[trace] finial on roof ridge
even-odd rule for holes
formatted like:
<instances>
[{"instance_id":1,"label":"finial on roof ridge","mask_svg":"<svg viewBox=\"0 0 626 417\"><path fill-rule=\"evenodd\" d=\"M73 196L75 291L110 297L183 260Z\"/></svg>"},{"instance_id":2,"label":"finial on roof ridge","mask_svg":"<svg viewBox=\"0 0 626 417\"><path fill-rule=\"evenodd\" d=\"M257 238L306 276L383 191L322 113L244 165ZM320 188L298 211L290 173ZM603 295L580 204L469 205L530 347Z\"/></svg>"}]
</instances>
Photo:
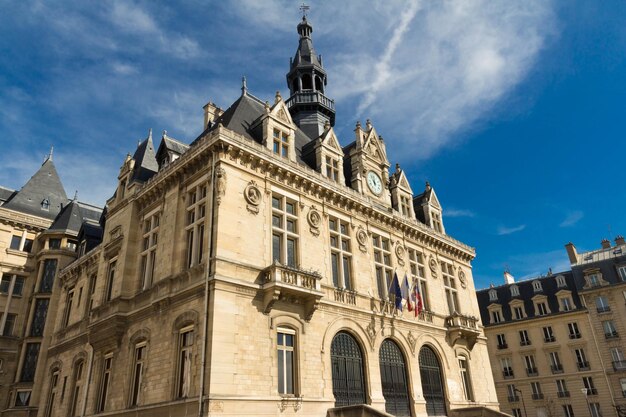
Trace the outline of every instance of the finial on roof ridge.
<instances>
[{"instance_id":1,"label":"finial on roof ridge","mask_svg":"<svg viewBox=\"0 0 626 417\"><path fill-rule=\"evenodd\" d=\"M149 132L148 139L152 140L152 128L149 128Z\"/></svg>"},{"instance_id":2,"label":"finial on roof ridge","mask_svg":"<svg viewBox=\"0 0 626 417\"><path fill-rule=\"evenodd\" d=\"M53 145L51 145L49 153L44 159L44 163L48 161L48 160L52 161L53 157Z\"/></svg>"},{"instance_id":3,"label":"finial on roof ridge","mask_svg":"<svg viewBox=\"0 0 626 417\"><path fill-rule=\"evenodd\" d=\"M166 138L167 136L167 130L163 130L162 134L162 138Z\"/></svg>"},{"instance_id":4,"label":"finial on roof ridge","mask_svg":"<svg viewBox=\"0 0 626 417\"><path fill-rule=\"evenodd\" d=\"M78 190L75 190L75 195L74 193L73 201L76 202L78 198Z\"/></svg>"},{"instance_id":5,"label":"finial on roof ridge","mask_svg":"<svg viewBox=\"0 0 626 417\"><path fill-rule=\"evenodd\" d=\"M241 85L242 96L248 95L247 94L247 82L245 74L243 77L242 75L242 87Z\"/></svg>"}]
</instances>

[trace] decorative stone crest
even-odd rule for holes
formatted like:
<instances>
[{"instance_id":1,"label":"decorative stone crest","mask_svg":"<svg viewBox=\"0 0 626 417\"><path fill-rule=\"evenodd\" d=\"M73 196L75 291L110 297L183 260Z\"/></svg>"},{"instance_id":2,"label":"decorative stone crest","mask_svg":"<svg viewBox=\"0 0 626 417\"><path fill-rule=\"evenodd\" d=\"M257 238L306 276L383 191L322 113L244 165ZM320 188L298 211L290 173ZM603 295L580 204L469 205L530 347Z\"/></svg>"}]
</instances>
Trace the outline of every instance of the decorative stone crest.
<instances>
[{"instance_id":1,"label":"decorative stone crest","mask_svg":"<svg viewBox=\"0 0 626 417\"><path fill-rule=\"evenodd\" d=\"M371 346L373 350L376 335L376 331L374 319L372 319L372 320L366 328L367 335Z\"/></svg>"},{"instance_id":2,"label":"decorative stone crest","mask_svg":"<svg viewBox=\"0 0 626 417\"><path fill-rule=\"evenodd\" d=\"M258 214L259 210L258 206L262 203L262 193L254 180L251 180L245 188L243 194L245 199L247 203L247 210L254 214Z\"/></svg>"},{"instance_id":3,"label":"decorative stone crest","mask_svg":"<svg viewBox=\"0 0 626 417\"><path fill-rule=\"evenodd\" d=\"M216 168L215 177L217 197L216 199L218 206L221 202L221 199L225 194L227 183L226 171L221 167Z\"/></svg>"},{"instance_id":4,"label":"decorative stone crest","mask_svg":"<svg viewBox=\"0 0 626 417\"><path fill-rule=\"evenodd\" d=\"M467 282L465 273L462 268L458 268L458 275L459 281L463 289L465 289L467 286Z\"/></svg>"},{"instance_id":5,"label":"decorative stone crest","mask_svg":"<svg viewBox=\"0 0 626 417\"><path fill-rule=\"evenodd\" d=\"M417 339L413 334L410 330L407 336L407 339L409 343L409 345L413 354L415 353L415 348L417 340Z\"/></svg>"},{"instance_id":6,"label":"decorative stone crest","mask_svg":"<svg viewBox=\"0 0 626 417\"><path fill-rule=\"evenodd\" d=\"M359 227L356 233L356 238L359 245L360 250L365 253L367 250L366 246L368 237L367 233L363 227L359 226Z\"/></svg>"},{"instance_id":7,"label":"decorative stone crest","mask_svg":"<svg viewBox=\"0 0 626 417\"><path fill-rule=\"evenodd\" d=\"M223 401L220 401L212 400L210 401L209 402L209 410L213 412L223 412L224 410L224 405Z\"/></svg>"},{"instance_id":8,"label":"decorative stone crest","mask_svg":"<svg viewBox=\"0 0 626 417\"><path fill-rule=\"evenodd\" d=\"M315 236L319 236L320 232L320 227L322 220L321 216L319 212L313 204L309 210L307 216L307 220L310 226L310 232Z\"/></svg>"},{"instance_id":9,"label":"decorative stone crest","mask_svg":"<svg viewBox=\"0 0 626 417\"><path fill-rule=\"evenodd\" d=\"M429 258L429 266L433 277L436 278L438 275L437 271L438 265L438 263L434 256L431 254Z\"/></svg>"},{"instance_id":10,"label":"decorative stone crest","mask_svg":"<svg viewBox=\"0 0 626 417\"><path fill-rule=\"evenodd\" d=\"M397 241L395 247L395 252L397 259L399 265L404 266L405 262L404 263L404 258L406 253L406 249L402 245L400 241Z\"/></svg>"}]
</instances>

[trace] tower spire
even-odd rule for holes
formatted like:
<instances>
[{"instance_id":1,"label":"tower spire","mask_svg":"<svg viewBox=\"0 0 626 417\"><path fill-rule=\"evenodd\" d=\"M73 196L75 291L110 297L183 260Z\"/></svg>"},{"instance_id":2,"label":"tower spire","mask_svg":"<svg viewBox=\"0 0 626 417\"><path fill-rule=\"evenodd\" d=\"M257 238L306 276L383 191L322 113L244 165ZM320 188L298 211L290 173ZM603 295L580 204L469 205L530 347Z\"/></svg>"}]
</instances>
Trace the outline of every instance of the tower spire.
<instances>
[{"instance_id":1,"label":"tower spire","mask_svg":"<svg viewBox=\"0 0 626 417\"><path fill-rule=\"evenodd\" d=\"M294 121L312 140L317 138L323 133L327 121L333 127L335 119L335 110L334 101L325 96L325 87L327 83L327 75L322 63L321 56L317 55L313 46L312 34L313 28L307 19L307 12L310 7L304 4L300 7L303 17L296 29L299 35L299 45L294 57L290 61L290 70L287 75L287 81L291 96L286 103Z\"/></svg>"}]
</instances>

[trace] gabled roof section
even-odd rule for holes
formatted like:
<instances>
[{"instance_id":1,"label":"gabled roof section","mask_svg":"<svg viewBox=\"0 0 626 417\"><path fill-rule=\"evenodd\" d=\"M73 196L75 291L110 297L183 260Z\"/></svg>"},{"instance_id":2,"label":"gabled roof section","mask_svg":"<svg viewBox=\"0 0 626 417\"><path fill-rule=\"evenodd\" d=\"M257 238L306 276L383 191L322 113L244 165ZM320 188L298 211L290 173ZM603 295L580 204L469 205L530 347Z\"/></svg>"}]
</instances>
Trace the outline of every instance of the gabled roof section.
<instances>
[{"instance_id":1,"label":"gabled roof section","mask_svg":"<svg viewBox=\"0 0 626 417\"><path fill-rule=\"evenodd\" d=\"M158 172L158 163L157 163L155 151L152 139L151 131L149 135L143 142L141 142L138 146L133 156L135 161L134 170L131 180L136 180L144 182L146 181Z\"/></svg>"},{"instance_id":2,"label":"gabled roof section","mask_svg":"<svg viewBox=\"0 0 626 417\"><path fill-rule=\"evenodd\" d=\"M8 209L53 220L60 212L68 199L52 159L49 157L23 187L8 200L3 206Z\"/></svg>"},{"instance_id":3,"label":"gabled roof section","mask_svg":"<svg viewBox=\"0 0 626 417\"><path fill-rule=\"evenodd\" d=\"M12 197L16 192L15 190L7 188L0 186L0 206Z\"/></svg>"},{"instance_id":4,"label":"gabled roof section","mask_svg":"<svg viewBox=\"0 0 626 417\"><path fill-rule=\"evenodd\" d=\"M167 136L166 132L164 132L159 146L156 153L156 157L157 161L160 160L165 152L170 151L180 155L184 153L189 149L189 145L183 143L171 137Z\"/></svg>"},{"instance_id":5,"label":"gabled roof section","mask_svg":"<svg viewBox=\"0 0 626 417\"><path fill-rule=\"evenodd\" d=\"M72 200L64 207L48 230L51 231L69 231L78 233L83 221L82 215L78 203L74 200Z\"/></svg>"},{"instance_id":6,"label":"gabled roof section","mask_svg":"<svg viewBox=\"0 0 626 417\"><path fill-rule=\"evenodd\" d=\"M390 177L391 182L392 186L396 186L396 185L408 193L413 194L412 190L410 186L404 170L400 168L399 164L396 164L396 170Z\"/></svg>"}]
</instances>

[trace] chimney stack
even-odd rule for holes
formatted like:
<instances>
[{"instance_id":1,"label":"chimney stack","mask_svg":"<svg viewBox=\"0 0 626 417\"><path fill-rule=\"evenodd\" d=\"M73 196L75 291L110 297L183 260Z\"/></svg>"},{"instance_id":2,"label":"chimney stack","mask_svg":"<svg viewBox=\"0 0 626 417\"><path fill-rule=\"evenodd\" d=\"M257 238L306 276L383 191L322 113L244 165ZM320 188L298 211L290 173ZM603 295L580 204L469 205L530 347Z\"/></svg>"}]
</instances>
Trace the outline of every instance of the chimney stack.
<instances>
[{"instance_id":1,"label":"chimney stack","mask_svg":"<svg viewBox=\"0 0 626 417\"><path fill-rule=\"evenodd\" d=\"M213 125L216 120L225 112L210 101L204 107L204 128L205 130L209 127Z\"/></svg>"},{"instance_id":2,"label":"chimney stack","mask_svg":"<svg viewBox=\"0 0 626 417\"><path fill-rule=\"evenodd\" d=\"M622 235L618 235L615 239L615 244L618 245L625 245L626 243L625 239Z\"/></svg>"},{"instance_id":3,"label":"chimney stack","mask_svg":"<svg viewBox=\"0 0 626 417\"><path fill-rule=\"evenodd\" d=\"M606 238L601 241L601 245L603 249L607 249L611 248L611 242L607 239Z\"/></svg>"},{"instance_id":4,"label":"chimney stack","mask_svg":"<svg viewBox=\"0 0 626 417\"><path fill-rule=\"evenodd\" d=\"M508 271L504 271L504 280L505 284L513 284L515 281L515 279L513 275Z\"/></svg>"},{"instance_id":5,"label":"chimney stack","mask_svg":"<svg viewBox=\"0 0 626 417\"><path fill-rule=\"evenodd\" d=\"M578 262L577 255L577 251L573 243L569 241L569 243L565 245L566 250L570 261L570 264L575 264Z\"/></svg>"}]
</instances>

